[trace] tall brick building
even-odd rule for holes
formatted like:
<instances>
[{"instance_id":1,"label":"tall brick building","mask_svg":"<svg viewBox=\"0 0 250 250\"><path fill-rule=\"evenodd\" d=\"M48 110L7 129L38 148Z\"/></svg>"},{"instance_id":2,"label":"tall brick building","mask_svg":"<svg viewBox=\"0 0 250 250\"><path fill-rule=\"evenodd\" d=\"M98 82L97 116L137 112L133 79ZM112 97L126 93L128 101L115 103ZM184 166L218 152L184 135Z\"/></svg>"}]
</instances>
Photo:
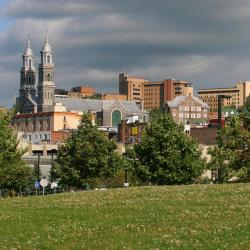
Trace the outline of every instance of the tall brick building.
<instances>
[{"instance_id":1,"label":"tall brick building","mask_svg":"<svg viewBox=\"0 0 250 250\"><path fill-rule=\"evenodd\" d=\"M141 78L129 76L122 72L119 76L119 94L126 94L129 101L135 101L139 104L143 98L144 102L144 107L147 111L155 108L159 108L165 105L169 101L173 100L176 96L184 96L193 95L193 88L192 84L191 84L186 81L180 81L173 79L167 79L162 81L152 82L148 80Z\"/></svg>"}]
</instances>

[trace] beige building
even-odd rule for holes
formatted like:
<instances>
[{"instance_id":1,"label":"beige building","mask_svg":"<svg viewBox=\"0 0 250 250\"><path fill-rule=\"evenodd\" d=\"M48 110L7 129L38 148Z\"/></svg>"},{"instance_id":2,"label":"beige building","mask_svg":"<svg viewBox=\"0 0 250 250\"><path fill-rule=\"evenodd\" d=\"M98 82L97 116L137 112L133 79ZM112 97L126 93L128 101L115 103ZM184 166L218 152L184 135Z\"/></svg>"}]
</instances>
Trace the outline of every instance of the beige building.
<instances>
[{"instance_id":1,"label":"beige building","mask_svg":"<svg viewBox=\"0 0 250 250\"><path fill-rule=\"evenodd\" d=\"M184 96L193 95L193 85L186 81L178 81L174 79L167 79L162 81L152 82L145 79L134 77L129 76L125 73L119 74L119 93L127 95L128 100L135 101L139 104L140 103L140 99L144 99L144 109L149 110L156 109L164 106L167 101L171 101L177 96Z\"/></svg>"},{"instance_id":2,"label":"beige building","mask_svg":"<svg viewBox=\"0 0 250 250\"><path fill-rule=\"evenodd\" d=\"M198 98L190 95L188 96L179 96L177 97L172 101L167 102L170 109L170 112L174 119L177 123L190 124L204 125L208 124L209 117L208 116L210 108L208 105Z\"/></svg>"},{"instance_id":3,"label":"beige building","mask_svg":"<svg viewBox=\"0 0 250 250\"><path fill-rule=\"evenodd\" d=\"M216 111L218 108L218 95L226 95L232 97L229 99L223 99L222 104L223 107L228 106L238 108L244 105L246 99L250 94L250 81L245 81L247 82L240 82L235 85L235 87L229 88L219 88L203 89L199 89L198 92L198 97L205 102L211 107L211 111Z\"/></svg>"},{"instance_id":4,"label":"beige building","mask_svg":"<svg viewBox=\"0 0 250 250\"><path fill-rule=\"evenodd\" d=\"M97 93L94 95L98 98L96 99L108 100L112 100L116 99L122 101L126 101L127 99L127 95L125 95L117 93L109 92L111 93L107 92L105 93Z\"/></svg>"},{"instance_id":5,"label":"beige building","mask_svg":"<svg viewBox=\"0 0 250 250\"><path fill-rule=\"evenodd\" d=\"M119 93L127 96L128 101L134 101L138 104L140 104L140 101L143 97L144 99L144 84L148 82L148 80L141 78L128 76L128 74L124 73L120 74L119 75Z\"/></svg>"},{"instance_id":6,"label":"beige building","mask_svg":"<svg viewBox=\"0 0 250 250\"><path fill-rule=\"evenodd\" d=\"M72 90L68 92L68 96L74 98L84 98L93 96L95 93L95 89L93 87L87 86L78 86L80 87L75 87L71 89Z\"/></svg>"},{"instance_id":7,"label":"beige building","mask_svg":"<svg viewBox=\"0 0 250 250\"><path fill-rule=\"evenodd\" d=\"M159 82L149 82L144 84L144 108L147 110L156 109L162 107L164 104L164 87L161 81Z\"/></svg>"}]
</instances>

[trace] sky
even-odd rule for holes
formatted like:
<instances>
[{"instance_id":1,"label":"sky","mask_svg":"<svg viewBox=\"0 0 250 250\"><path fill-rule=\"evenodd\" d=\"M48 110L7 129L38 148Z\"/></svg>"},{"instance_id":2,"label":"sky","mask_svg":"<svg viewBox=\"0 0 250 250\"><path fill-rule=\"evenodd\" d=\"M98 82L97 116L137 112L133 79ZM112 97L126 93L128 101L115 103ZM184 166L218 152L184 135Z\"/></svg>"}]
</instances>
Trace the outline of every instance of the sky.
<instances>
[{"instance_id":1,"label":"sky","mask_svg":"<svg viewBox=\"0 0 250 250\"><path fill-rule=\"evenodd\" d=\"M35 55L35 65L39 65L39 56L47 28L49 35L49 40L54 52L54 59L56 66L55 79L57 88L64 88L69 89L74 86L87 85L95 87L98 92L112 91L118 93L118 74L126 71L129 75L142 77L154 81L170 78L189 81L194 84L195 89L214 87L230 87L239 81L250 80L250 0L244 0L120 0L21 0L0 0L0 105L11 107L19 90L22 54L26 46L28 34L30 34L32 48Z\"/></svg>"}]
</instances>

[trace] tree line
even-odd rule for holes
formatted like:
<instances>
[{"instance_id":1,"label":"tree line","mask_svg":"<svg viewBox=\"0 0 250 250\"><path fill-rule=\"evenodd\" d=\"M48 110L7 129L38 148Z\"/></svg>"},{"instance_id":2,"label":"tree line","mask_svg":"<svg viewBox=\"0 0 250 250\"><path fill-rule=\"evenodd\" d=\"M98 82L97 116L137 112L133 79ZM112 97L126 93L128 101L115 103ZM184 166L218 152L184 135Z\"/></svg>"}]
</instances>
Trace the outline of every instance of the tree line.
<instances>
[{"instance_id":1,"label":"tree line","mask_svg":"<svg viewBox=\"0 0 250 250\"><path fill-rule=\"evenodd\" d=\"M116 144L113 140L109 140L105 134L99 130L97 125L92 123L90 114L83 114L79 127L66 142L59 146L56 163L52 166L51 175L54 180L58 180L60 185L69 189L82 189L89 185L93 187L101 180L113 180L117 178L123 179L124 170L129 173L130 180L136 185L141 184L166 185L187 184L196 183L204 171L209 169L217 173L216 181L221 183L229 181L233 177L240 181L250 181L250 108L247 102L240 115L232 117L223 129L219 130L217 136L217 145L209 150L212 159L208 163L202 157L201 150L196 141L184 132L183 125L176 124L171 116L165 110L153 112L150 122L141 135L141 143L127 149L124 155L118 155ZM18 141L16 133L11 126L12 113L0 112L0 191L5 189L18 192L26 187L31 179L36 179L36 167L33 171L21 160L25 150L18 148Z\"/></svg>"}]
</instances>

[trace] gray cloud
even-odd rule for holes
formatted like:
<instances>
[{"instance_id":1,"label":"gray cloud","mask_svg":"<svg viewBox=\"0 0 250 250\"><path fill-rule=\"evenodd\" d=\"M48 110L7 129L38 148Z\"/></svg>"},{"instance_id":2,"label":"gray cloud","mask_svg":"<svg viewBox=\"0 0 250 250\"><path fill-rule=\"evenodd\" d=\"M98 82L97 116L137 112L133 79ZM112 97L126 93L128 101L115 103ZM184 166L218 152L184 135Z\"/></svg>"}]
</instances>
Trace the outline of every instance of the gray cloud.
<instances>
[{"instance_id":1,"label":"gray cloud","mask_svg":"<svg viewBox=\"0 0 250 250\"><path fill-rule=\"evenodd\" d=\"M21 66L21 55L26 45L27 33L31 33L33 51L36 55L36 64L39 64L39 54L44 38L45 29L49 29L50 41L55 52L56 72L57 87L69 88L84 82L94 86L100 91L118 90L118 73L124 71L153 80L158 80L170 77L187 80L194 82L196 87L221 86L232 85L240 80L249 80L249 59L250 55L249 46L250 34L249 30L250 14L249 16L250 2L246 0L189 0L185 1L177 0L136 0L130 1L104 0L42 0L13 0L4 7L0 13L4 17L12 20L12 25L5 31L0 34L0 73L1 81L0 104L10 105L19 85L19 70Z\"/></svg>"}]
</instances>

